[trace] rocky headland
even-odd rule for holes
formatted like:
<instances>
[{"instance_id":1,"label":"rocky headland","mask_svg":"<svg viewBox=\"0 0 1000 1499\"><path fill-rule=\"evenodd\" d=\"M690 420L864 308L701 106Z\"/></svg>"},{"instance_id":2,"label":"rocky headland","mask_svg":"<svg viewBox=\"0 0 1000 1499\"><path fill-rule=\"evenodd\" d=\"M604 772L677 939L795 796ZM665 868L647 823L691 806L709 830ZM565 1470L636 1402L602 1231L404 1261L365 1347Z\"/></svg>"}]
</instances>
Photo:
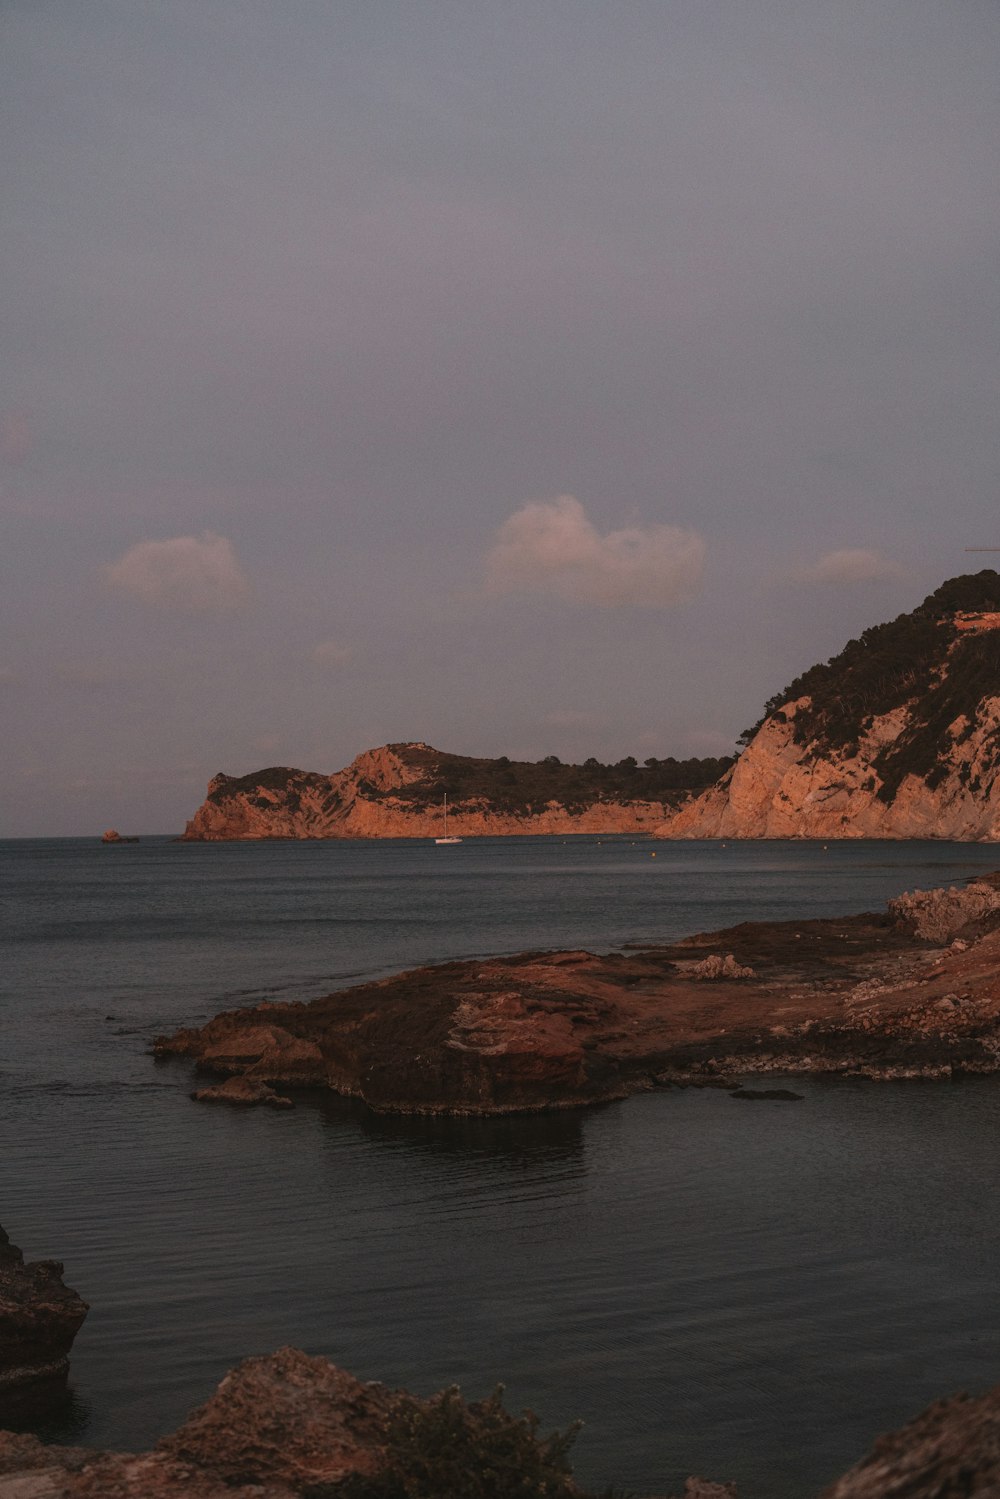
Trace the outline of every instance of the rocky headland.
<instances>
[{"instance_id":1,"label":"rocky headland","mask_svg":"<svg viewBox=\"0 0 1000 1499\"><path fill-rule=\"evenodd\" d=\"M504 1409L499 1393L483 1401L466 1403L454 1388L425 1400L374 1382L362 1382L326 1360L287 1347L271 1355L247 1359L225 1377L212 1397L150 1452L137 1454L43 1445L36 1437L0 1431L0 1499L287 1499L588 1499L573 1479L568 1456L576 1429L543 1438L534 1415L513 1416ZM995 1495L1000 1487L1000 1390L999 1386L976 1400L962 1395L938 1402L901 1430L880 1438L869 1456L824 1490L821 1499L947 1499ZM735 1485L690 1477L684 1486L684 1499L736 1499Z\"/></svg>"},{"instance_id":2,"label":"rocky headland","mask_svg":"<svg viewBox=\"0 0 1000 1499\"><path fill-rule=\"evenodd\" d=\"M484 1115L594 1104L663 1085L725 1086L755 1075L841 1073L878 1078L934 1078L1000 1071L1000 878L991 875L957 889L910 893L891 902L887 910L836 919L744 924L661 947L599 955L583 951L540 953L449 963L350 988L307 1003L266 1003L221 1014L202 1026L156 1039L155 1054L190 1058L199 1070L237 1081L198 1094L240 1103L275 1102L275 1088L327 1088L384 1112Z\"/></svg>"},{"instance_id":3,"label":"rocky headland","mask_svg":"<svg viewBox=\"0 0 1000 1499\"><path fill-rule=\"evenodd\" d=\"M63 1283L63 1264L50 1260L26 1263L22 1251L11 1243L6 1233L0 1227L0 1413L44 1401L61 1388L68 1372L70 1348L90 1308L82 1298Z\"/></svg>"},{"instance_id":4,"label":"rocky headland","mask_svg":"<svg viewBox=\"0 0 1000 1499\"><path fill-rule=\"evenodd\" d=\"M670 839L845 838L1000 840L1000 574L987 570L947 581L912 612L867 630L827 663L813 666L767 703L763 719L743 736L747 747L716 784L673 813L656 832Z\"/></svg>"},{"instance_id":5,"label":"rocky headland","mask_svg":"<svg viewBox=\"0 0 1000 1499\"><path fill-rule=\"evenodd\" d=\"M648 760L640 767L632 756L611 766L591 760L582 765L563 765L554 755L538 763L450 755L423 743L399 743L365 751L345 769L330 775L273 766L239 778L220 773L209 783L207 798L186 827L182 841L198 842L227 840L434 837L444 832L444 798L449 798L448 832L460 837L536 834L604 834L650 832L695 792L712 784L730 763L730 759Z\"/></svg>"}]
</instances>

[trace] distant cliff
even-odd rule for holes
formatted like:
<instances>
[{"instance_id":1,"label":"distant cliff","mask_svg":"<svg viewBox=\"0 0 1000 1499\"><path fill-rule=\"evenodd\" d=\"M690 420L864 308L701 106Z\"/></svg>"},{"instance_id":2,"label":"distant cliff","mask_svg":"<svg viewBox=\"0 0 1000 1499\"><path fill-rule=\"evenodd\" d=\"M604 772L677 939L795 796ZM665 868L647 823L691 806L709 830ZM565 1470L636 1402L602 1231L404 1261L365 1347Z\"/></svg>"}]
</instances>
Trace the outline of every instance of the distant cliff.
<instances>
[{"instance_id":1,"label":"distant cliff","mask_svg":"<svg viewBox=\"0 0 1000 1499\"><path fill-rule=\"evenodd\" d=\"M731 763L728 759L648 760L640 767L632 757L609 766L590 759L583 765L564 765L554 756L537 763L450 755L422 743L400 743L366 751L342 771L329 775L276 766L239 778L219 774L210 782L206 799L187 826L183 838L189 841L289 838L440 837L444 826L444 795L448 795L448 831L459 836L580 833L622 833L650 831L693 793L709 785Z\"/></svg>"},{"instance_id":2,"label":"distant cliff","mask_svg":"<svg viewBox=\"0 0 1000 1499\"><path fill-rule=\"evenodd\" d=\"M812 667L767 704L763 719L744 735L747 748L716 784L670 816L657 833L667 838L931 838L987 841L1000 839L1000 574L988 570L948 581L911 613L867 630L826 663Z\"/></svg>"}]
</instances>

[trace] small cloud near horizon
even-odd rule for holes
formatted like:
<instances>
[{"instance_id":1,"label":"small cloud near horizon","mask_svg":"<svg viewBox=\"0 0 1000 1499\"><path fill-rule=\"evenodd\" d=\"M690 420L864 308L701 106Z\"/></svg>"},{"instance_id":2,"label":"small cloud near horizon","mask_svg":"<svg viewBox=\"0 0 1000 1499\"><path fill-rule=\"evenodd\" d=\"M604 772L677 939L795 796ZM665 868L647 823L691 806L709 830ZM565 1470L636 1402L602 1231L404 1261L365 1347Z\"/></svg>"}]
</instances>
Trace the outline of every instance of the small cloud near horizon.
<instances>
[{"instance_id":1,"label":"small cloud near horizon","mask_svg":"<svg viewBox=\"0 0 1000 1499\"><path fill-rule=\"evenodd\" d=\"M502 526L486 560L487 589L490 594L533 593L601 607L667 608L686 602L696 593L701 580L706 549L704 540L697 532L662 524L626 528L601 535L588 518L582 504L574 496L562 495L551 501L530 502L514 513Z\"/></svg>"},{"instance_id":2,"label":"small cloud near horizon","mask_svg":"<svg viewBox=\"0 0 1000 1499\"><path fill-rule=\"evenodd\" d=\"M904 570L900 564L884 557L876 550L861 548L836 550L826 553L813 564L792 569L786 576L789 581L800 584L826 584L837 585L885 581L903 576Z\"/></svg>"},{"instance_id":3,"label":"small cloud near horizon","mask_svg":"<svg viewBox=\"0 0 1000 1499\"><path fill-rule=\"evenodd\" d=\"M190 613L224 612L242 606L249 598L249 585L229 539L207 531L200 536L183 536L137 543L126 551L120 559L104 568L104 580L112 588L153 607Z\"/></svg>"},{"instance_id":4,"label":"small cloud near horizon","mask_svg":"<svg viewBox=\"0 0 1000 1499\"><path fill-rule=\"evenodd\" d=\"M331 640L319 643L314 647L311 653L311 659L317 665L324 668L336 668L348 663L352 657L353 653L352 648L339 642Z\"/></svg>"}]
</instances>

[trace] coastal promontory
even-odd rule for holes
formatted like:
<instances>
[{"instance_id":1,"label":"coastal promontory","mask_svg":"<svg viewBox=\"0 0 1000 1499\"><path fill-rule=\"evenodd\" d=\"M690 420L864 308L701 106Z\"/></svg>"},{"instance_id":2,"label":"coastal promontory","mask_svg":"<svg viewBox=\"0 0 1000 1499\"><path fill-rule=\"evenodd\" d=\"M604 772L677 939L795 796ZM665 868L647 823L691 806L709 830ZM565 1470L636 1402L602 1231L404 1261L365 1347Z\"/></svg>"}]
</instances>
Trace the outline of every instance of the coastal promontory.
<instances>
[{"instance_id":1,"label":"coastal promontory","mask_svg":"<svg viewBox=\"0 0 1000 1499\"><path fill-rule=\"evenodd\" d=\"M736 1086L738 1079L759 1074L851 1074L879 1078L934 1078L1000 1071L1000 886L991 876L954 889L912 893L895 899L885 911L829 919L745 924L667 946L599 955L583 951L535 953L448 963L349 988L308 1003L267 1003L223 1013L201 1026L158 1038L157 1055L187 1057L203 1072L242 1080L231 1102L272 1102L275 1087L326 1088L383 1112L486 1115L593 1104L661 1085Z\"/></svg>"},{"instance_id":2,"label":"coastal promontory","mask_svg":"<svg viewBox=\"0 0 1000 1499\"><path fill-rule=\"evenodd\" d=\"M657 832L670 839L859 838L1000 840L1000 573L986 570L947 581L911 612L866 630L829 661L813 666L767 703L762 720L745 734L746 748L716 784L670 815Z\"/></svg>"},{"instance_id":3,"label":"coastal promontory","mask_svg":"<svg viewBox=\"0 0 1000 1499\"><path fill-rule=\"evenodd\" d=\"M632 756L608 766L592 758L580 765L564 764L553 755L537 763L446 754L422 742L390 744L361 753L348 767L331 775L275 766L240 777L218 774L210 782L206 799L184 830L183 841L350 838L436 837L444 833L446 799L448 832L458 836L589 833L596 834L649 832L695 793L712 784L731 762L727 759L647 759L641 767Z\"/></svg>"}]
</instances>

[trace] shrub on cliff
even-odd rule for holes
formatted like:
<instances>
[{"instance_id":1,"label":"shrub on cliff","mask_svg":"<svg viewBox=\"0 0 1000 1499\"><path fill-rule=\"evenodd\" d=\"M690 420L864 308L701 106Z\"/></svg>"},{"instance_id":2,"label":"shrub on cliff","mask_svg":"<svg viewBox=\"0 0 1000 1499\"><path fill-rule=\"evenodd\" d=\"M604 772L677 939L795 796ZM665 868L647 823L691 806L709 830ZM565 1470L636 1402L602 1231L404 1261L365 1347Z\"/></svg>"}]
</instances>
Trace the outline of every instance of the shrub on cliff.
<instances>
[{"instance_id":1,"label":"shrub on cliff","mask_svg":"<svg viewBox=\"0 0 1000 1499\"><path fill-rule=\"evenodd\" d=\"M826 752L856 753L859 738L872 719L905 705L911 707L910 724L898 739L885 746L874 762L881 779L878 797L891 802L906 774L915 774L932 786L944 775L944 758L950 743L949 726L964 714L971 722L982 699L1000 692L1000 646L996 632L961 637L954 620L956 613L1000 612L1000 575L991 569L947 581L913 611L868 629L827 662L812 666L766 703L763 717L739 737L747 745L765 721L785 704L807 697L811 701L796 713L793 726L796 743Z\"/></svg>"},{"instance_id":2,"label":"shrub on cliff","mask_svg":"<svg viewBox=\"0 0 1000 1499\"><path fill-rule=\"evenodd\" d=\"M504 1409L501 1386L485 1401L466 1404L454 1386L424 1404L405 1402L388 1432L386 1464L374 1475L355 1475L340 1484L318 1484L305 1491L304 1499L580 1499L566 1458L579 1428L576 1424L547 1438L538 1438L538 1419L529 1411L516 1418Z\"/></svg>"}]
</instances>

